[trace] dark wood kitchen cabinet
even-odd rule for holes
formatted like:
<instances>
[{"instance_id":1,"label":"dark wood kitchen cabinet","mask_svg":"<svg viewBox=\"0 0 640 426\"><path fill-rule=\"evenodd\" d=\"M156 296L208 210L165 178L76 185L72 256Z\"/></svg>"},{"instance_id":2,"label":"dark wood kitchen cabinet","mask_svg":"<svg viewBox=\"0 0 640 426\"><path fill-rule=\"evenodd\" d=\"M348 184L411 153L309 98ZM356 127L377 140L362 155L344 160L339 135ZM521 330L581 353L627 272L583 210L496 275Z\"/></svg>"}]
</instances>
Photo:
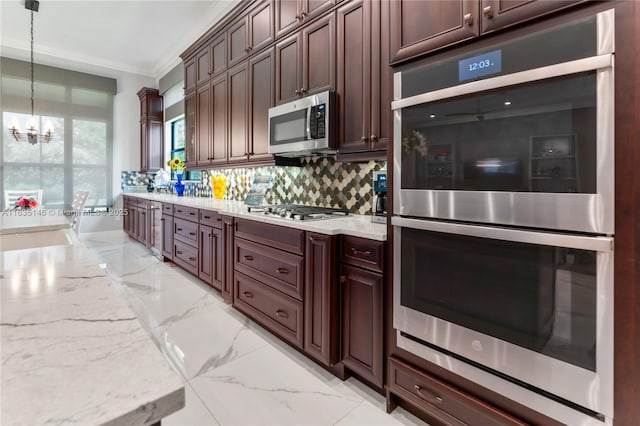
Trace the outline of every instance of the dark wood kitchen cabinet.
<instances>
[{"instance_id":1,"label":"dark wood kitchen cabinet","mask_svg":"<svg viewBox=\"0 0 640 426\"><path fill-rule=\"evenodd\" d=\"M184 61L184 89L186 95L196 90L196 59L197 58L193 57L188 60Z\"/></svg>"},{"instance_id":2,"label":"dark wood kitchen cabinet","mask_svg":"<svg viewBox=\"0 0 640 426\"><path fill-rule=\"evenodd\" d=\"M305 263L304 321L305 325L304 336L304 350L307 355L328 366L334 366L339 360L340 326L340 299L337 270L338 237L308 232L306 236Z\"/></svg>"},{"instance_id":3,"label":"dark wood kitchen cabinet","mask_svg":"<svg viewBox=\"0 0 640 426\"><path fill-rule=\"evenodd\" d=\"M271 48L258 55L256 55L249 60L249 114L248 121L249 127L248 131L249 137L248 144L249 160L252 163L267 162L273 162L273 155L268 153L268 112L269 108L275 105L275 89L274 85L275 79L275 60L274 49Z\"/></svg>"},{"instance_id":4,"label":"dark wood kitchen cabinet","mask_svg":"<svg viewBox=\"0 0 640 426\"><path fill-rule=\"evenodd\" d=\"M383 336L384 332L383 311L383 277L384 243L350 236L343 236L341 247L340 284L341 282L343 316L342 331L342 351L341 358L344 366L379 388L383 387Z\"/></svg>"},{"instance_id":5,"label":"dark wood kitchen cabinet","mask_svg":"<svg viewBox=\"0 0 640 426\"><path fill-rule=\"evenodd\" d=\"M430 1L396 0L390 2L391 54L391 62L395 63L499 29L532 19L586 1L584 0L437 0Z\"/></svg>"},{"instance_id":6,"label":"dark wood kitchen cabinet","mask_svg":"<svg viewBox=\"0 0 640 426\"><path fill-rule=\"evenodd\" d=\"M236 219L234 235L234 307L251 317L283 339L299 348L303 348L303 330L304 266L304 231L242 219Z\"/></svg>"},{"instance_id":7,"label":"dark wood kitchen cabinet","mask_svg":"<svg viewBox=\"0 0 640 426\"><path fill-rule=\"evenodd\" d=\"M162 255L164 259L173 260L173 235L174 231L173 224L173 205L165 203L162 206Z\"/></svg>"},{"instance_id":8,"label":"dark wood kitchen cabinet","mask_svg":"<svg viewBox=\"0 0 640 426\"><path fill-rule=\"evenodd\" d=\"M188 167L192 167L196 165L197 154L196 135L196 98L197 94L195 92L186 96L184 105L185 109L185 163Z\"/></svg>"},{"instance_id":9,"label":"dark wood kitchen cabinet","mask_svg":"<svg viewBox=\"0 0 640 426\"><path fill-rule=\"evenodd\" d=\"M523 426L528 424L436 378L400 360L390 357L389 364L388 399L388 412L395 408L397 397L407 401L426 413L434 424L462 425Z\"/></svg>"},{"instance_id":10,"label":"dark wood kitchen cabinet","mask_svg":"<svg viewBox=\"0 0 640 426\"><path fill-rule=\"evenodd\" d=\"M221 291L224 277L223 270L224 266L225 254L223 249L222 228L222 216L217 212L200 209L199 212L199 265L198 274L199 278L209 285L217 290Z\"/></svg>"},{"instance_id":11,"label":"dark wood kitchen cabinet","mask_svg":"<svg viewBox=\"0 0 640 426\"><path fill-rule=\"evenodd\" d=\"M235 221L233 216L222 215L222 241L223 253L225 253L225 257L223 260L223 272L221 290L221 294L224 301L230 304L233 304L234 270L234 243Z\"/></svg>"},{"instance_id":12,"label":"dark wood kitchen cabinet","mask_svg":"<svg viewBox=\"0 0 640 426\"><path fill-rule=\"evenodd\" d=\"M337 11L338 72L339 114L338 161L385 158L391 132L388 118L391 113L390 107L391 83L389 60L388 30L388 25L383 25L388 19L389 1L375 1L356 0L347 3Z\"/></svg>"},{"instance_id":13,"label":"dark wood kitchen cabinet","mask_svg":"<svg viewBox=\"0 0 640 426\"><path fill-rule=\"evenodd\" d=\"M198 209L175 204L173 211L174 215L173 224L174 224L173 243L173 262L177 264L187 271L197 276L199 265L198 259L199 255L199 244Z\"/></svg>"},{"instance_id":14,"label":"dark wood kitchen cabinet","mask_svg":"<svg viewBox=\"0 0 640 426\"><path fill-rule=\"evenodd\" d=\"M196 86L199 87L207 82L213 77L227 70L227 43L226 34L222 33L210 42L197 53L195 58L196 80Z\"/></svg>"},{"instance_id":15,"label":"dark wood kitchen cabinet","mask_svg":"<svg viewBox=\"0 0 640 426\"><path fill-rule=\"evenodd\" d=\"M227 163L246 163L248 160L248 123L249 107L248 84L248 63L244 62L229 70L227 74L228 86L227 110L229 115L228 120L229 125L227 150Z\"/></svg>"},{"instance_id":16,"label":"dark wood kitchen cabinet","mask_svg":"<svg viewBox=\"0 0 640 426\"><path fill-rule=\"evenodd\" d=\"M336 74L335 11L302 28L295 34L277 43L275 47L276 55L276 81L275 85L276 93L276 103L280 104L294 100L300 97L328 90L336 90Z\"/></svg>"},{"instance_id":17,"label":"dark wood kitchen cabinet","mask_svg":"<svg viewBox=\"0 0 640 426\"><path fill-rule=\"evenodd\" d=\"M163 99L158 90L144 87L137 94L140 101L140 171L145 172L159 169L164 166L164 160L163 137L164 132L163 113Z\"/></svg>"},{"instance_id":18,"label":"dark wood kitchen cabinet","mask_svg":"<svg viewBox=\"0 0 640 426\"><path fill-rule=\"evenodd\" d=\"M198 88L196 95L196 104L195 108L197 112L196 129L196 166L215 166L227 164L227 73L215 77L205 85Z\"/></svg>"},{"instance_id":19,"label":"dark wood kitchen cabinet","mask_svg":"<svg viewBox=\"0 0 640 426\"><path fill-rule=\"evenodd\" d=\"M277 1L275 5L275 15L276 37L280 37L304 24L315 17L320 15L331 8L336 2L336 0L287 0L283 1Z\"/></svg>"},{"instance_id":20,"label":"dark wood kitchen cabinet","mask_svg":"<svg viewBox=\"0 0 640 426\"><path fill-rule=\"evenodd\" d=\"M236 22L232 23L227 32L229 43L229 67L233 66L244 60L250 55L271 43L274 39L274 19L273 4L272 0L264 0L257 3L249 12L238 18Z\"/></svg>"}]
</instances>

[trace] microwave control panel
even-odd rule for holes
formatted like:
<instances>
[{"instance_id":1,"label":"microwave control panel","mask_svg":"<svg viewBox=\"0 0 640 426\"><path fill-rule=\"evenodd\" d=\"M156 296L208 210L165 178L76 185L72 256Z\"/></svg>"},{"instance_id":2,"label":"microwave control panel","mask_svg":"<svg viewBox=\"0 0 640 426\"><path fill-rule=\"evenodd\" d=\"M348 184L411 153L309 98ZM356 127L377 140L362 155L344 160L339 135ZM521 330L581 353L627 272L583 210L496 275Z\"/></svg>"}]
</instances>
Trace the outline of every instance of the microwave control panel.
<instances>
[{"instance_id":1,"label":"microwave control panel","mask_svg":"<svg viewBox=\"0 0 640 426\"><path fill-rule=\"evenodd\" d=\"M326 126L326 104L319 104L311 107L310 116L310 139L321 139L325 138Z\"/></svg>"}]
</instances>

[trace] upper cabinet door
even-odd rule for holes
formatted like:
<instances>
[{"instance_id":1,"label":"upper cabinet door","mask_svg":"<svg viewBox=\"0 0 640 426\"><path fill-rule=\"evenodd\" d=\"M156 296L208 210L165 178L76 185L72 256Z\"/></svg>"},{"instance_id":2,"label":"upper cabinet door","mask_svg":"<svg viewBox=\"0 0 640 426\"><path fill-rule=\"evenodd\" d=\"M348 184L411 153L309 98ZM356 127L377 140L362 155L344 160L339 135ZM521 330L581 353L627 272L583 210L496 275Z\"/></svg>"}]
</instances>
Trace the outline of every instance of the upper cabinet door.
<instances>
[{"instance_id":1,"label":"upper cabinet door","mask_svg":"<svg viewBox=\"0 0 640 426\"><path fill-rule=\"evenodd\" d=\"M196 88L196 60L194 56L193 58L186 61L185 60L184 79L184 83L185 83L184 87L185 93L193 92Z\"/></svg>"},{"instance_id":2,"label":"upper cabinet door","mask_svg":"<svg viewBox=\"0 0 640 426\"><path fill-rule=\"evenodd\" d=\"M302 80L301 75L302 47L302 35L298 33L276 44L275 50L276 58L276 82L275 86L276 92L276 103L281 104L298 98L299 97Z\"/></svg>"},{"instance_id":3,"label":"upper cabinet door","mask_svg":"<svg viewBox=\"0 0 640 426\"><path fill-rule=\"evenodd\" d=\"M196 140L196 93L191 94L186 96L184 101L185 113L185 164L188 166L195 166L197 153Z\"/></svg>"},{"instance_id":4,"label":"upper cabinet door","mask_svg":"<svg viewBox=\"0 0 640 426\"><path fill-rule=\"evenodd\" d=\"M398 62L457 42L479 36L479 11L478 0L435 0L425 1L403 0L393 0L391 4L390 14L391 46L392 62Z\"/></svg>"},{"instance_id":5,"label":"upper cabinet door","mask_svg":"<svg viewBox=\"0 0 640 426\"><path fill-rule=\"evenodd\" d=\"M300 12L300 6L298 0L283 0L275 2L275 34L278 38L296 27L301 23Z\"/></svg>"},{"instance_id":6,"label":"upper cabinet door","mask_svg":"<svg viewBox=\"0 0 640 426\"><path fill-rule=\"evenodd\" d=\"M226 34L222 32L222 35L217 38L212 42L211 47L211 75L214 76L218 75L222 72L226 71L227 67L227 53Z\"/></svg>"},{"instance_id":7,"label":"upper cabinet door","mask_svg":"<svg viewBox=\"0 0 640 426\"><path fill-rule=\"evenodd\" d=\"M274 39L274 14L272 2L269 0L261 3L251 11L249 13L249 48L251 52L256 52L265 46L271 43Z\"/></svg>"},{"instance_id":8,"label":"upper cabinet door","mask_svg":"<svg viewBox=\"0 0 640 426\"><path fill-rule=\"evenodd\" d=\"M300 10L300 14L302 17L303 21L307 21L312 18L321 14L336 4L336 0L300 0L301 5Z\"/></svg>"},{"instance_id":9,"label":"upper cabinet door","mask_svg":"<svg viewBox=\"0 0 640 426\"><path fill-rule=\"evenodd\" d=\"M481 32L488 32L537 17L575 4L584 2L586 0L480 0L481 6L482 19Z\"/></svg>"},{"instance_id":10,"label":"upper cabinet door","mask_svg":"<svg viewBox=\"0 0 640 426\"><path fill-rule=\"evenodd\" d=\"M302 96L327 90L335 90L336 86L336 43L335 39L336 31L336 16L334 12L303 28L302 33L303 50L302 73L302 86L300 89L300 95Z\"/></svg>"},{"instance_id":11,"label":"upper cabinet door","mask_svg":"<svg viewBox=\"0 0 640 426\"><path fill-rule=\"evenodd\" d=\"M248 86L248 68L247 61L229 70L227 75L228 81L228 105L229 121L228 144L228 162L246 162L248 159Z\"/></svg>"},{"instance_id":12,"label":"upper cabinet door","mask_svg":"<svg viewBox=\"0 0 640 426\"><path fill-rule=\"evenodd\" d=\"M248 20L247 16L243 16L227 30L227 34L229 46L228 58L229 58L228 62L229 68L246 58L249 52L248 35Z\"/></svg>"},{"instance_id":13,"label":"upper cabinet door","mask_svg":"<svg viewBox=\"0 0 640 426\"><path fill-rule=\"evenodd\" d=\"M260 54L252 57L249 61L249 103L250 107L249 112L249 161L255 161L270 160L274 157L268 153L268 109L274 105L274 83L275 79L274 68L274 49L272 48Z\"/></svg>"},{"instance_id":14,"label":"upper cabinet door","mask_svg":"<svg viewBox=\"0 0 640 426\"><path fill-rule=\"evenodd\" d=\"M197 86L207 82L211 76L211 45L208 44L197 53L196 59Z\"/></svg>"}]
</instances>

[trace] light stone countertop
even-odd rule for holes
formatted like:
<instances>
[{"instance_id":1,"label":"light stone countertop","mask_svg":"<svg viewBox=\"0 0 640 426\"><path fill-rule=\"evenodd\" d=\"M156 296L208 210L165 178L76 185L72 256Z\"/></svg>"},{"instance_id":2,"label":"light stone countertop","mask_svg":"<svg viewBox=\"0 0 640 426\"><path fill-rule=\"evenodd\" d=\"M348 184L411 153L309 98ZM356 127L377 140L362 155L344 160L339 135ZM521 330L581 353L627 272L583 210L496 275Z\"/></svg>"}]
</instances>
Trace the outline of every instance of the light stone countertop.
<instances>
[{"instance_id":1,"label":"light stone countertop","mask_svg":"<svg viewBox=\"0 0 640 426\"><path fill-rule=\"evenodd\" d=\"M26 211L22 210L6 210L0 212L0 235L20 233L48 231L69 228L70 224L68 217L64 216L63 210L34 209Z\"/></svg>"},{"instance_id":2,"label":"light stone countertop","mask_svg":"<svg viewBox=\"0 0 640 426\"><path fill-rule=\"evenodd\" d=\"M78 424L141 425L152 424L183 407L185 402L184 386L181 379L171 368L127 304L112 285L105 272L72 230L53 231L67 234L67 244L13 250L7 245L8 236L0 237L5 243L0 252L0 286L1 298L0 351L2 366L0 377L0 418L3 425L45 425ZM23 236L32 240L50 232L31 232Z\"/></svg>"},{"instance_id":3,"label":"light stone countertop","mask_svg":"<svg viewBox=\"0 0 640 426\"><path fill-rule=\"evenodd\" d=\"M122 195L132 197L161 202L175 204L202 209L217 211L223 214L247 219L329 235L338 235L342 234L380 241L387 241L387 228L385 224L371 222L371 216L350 214L346 216L329 219L317 220L292 220L269 216L259 213L249 213L246 205L239 201L219 200L208 197L179 197L175 195L150 193L126 193Z\"/></svg>"}]
</instances>

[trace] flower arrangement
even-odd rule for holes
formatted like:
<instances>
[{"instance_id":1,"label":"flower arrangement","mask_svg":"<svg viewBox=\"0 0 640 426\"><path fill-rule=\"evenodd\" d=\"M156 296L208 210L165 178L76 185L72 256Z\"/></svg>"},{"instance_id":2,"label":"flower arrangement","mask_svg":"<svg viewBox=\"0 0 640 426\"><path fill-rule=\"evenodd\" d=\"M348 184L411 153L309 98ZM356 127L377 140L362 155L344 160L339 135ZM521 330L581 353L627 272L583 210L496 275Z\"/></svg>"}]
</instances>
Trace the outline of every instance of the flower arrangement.
<instances>
[{"instance_id":1,"label":"flower arrangement","mask_svg":"<svg viewBox=\"0 0 640 426\"><path fill-rule=\"evenodd\" d=\"M38 206L38 203L36 199L32 197L27 198L27 197L22 196L24 197L21 197L16 201L14 209L29 210Z\"/></svg>"},{"instance_id":2,"label":"flower arrangement","mask_svg":"<svg viewBox=\"0 0 640 426\"><path fill-rule=\"evenodd\" d=\"M186 163L185 165L184 161L177 157L176 157L171 160L167 160L166 164L174 171L178 174L179 174L183 173L186 168Z\"/></svg>"},{"instance_id":3,"label":"flower arrangement","mask_svg":"<svg viewBox=\"0 0 640 426\"><path fill-rule=\"evenodd\" d=\"M414 129L411 133L403 135L402 140L402 146L405 153L409 153L414 150L423 157L427 156L429 145L429 143L426 137L420 132Z\"/></svg>"}]
</instances>

